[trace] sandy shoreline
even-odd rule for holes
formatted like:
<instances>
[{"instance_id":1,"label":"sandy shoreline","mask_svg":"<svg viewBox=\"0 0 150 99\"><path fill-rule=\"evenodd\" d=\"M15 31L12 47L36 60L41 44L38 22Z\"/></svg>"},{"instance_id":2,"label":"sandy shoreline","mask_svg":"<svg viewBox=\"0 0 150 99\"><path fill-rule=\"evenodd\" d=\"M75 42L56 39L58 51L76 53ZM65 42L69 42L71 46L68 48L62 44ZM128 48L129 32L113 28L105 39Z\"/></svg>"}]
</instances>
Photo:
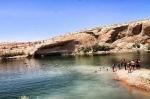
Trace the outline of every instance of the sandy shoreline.
<instances>
[{"instance_id":1,"label":"sandy shoreline","mask_svg":"<svg viewBox=\"0 0 150 99\"><path fill-rule=\"evenodd\" d=\"M116 72L112 72L112 69L109 67L102 68L101 66L102 71L101 69L100 71L100 67L87 67L89 68L82 66L84 67L80 67L79 71L83 72L84 70L84 73L94 73L99 74L112 73L110 74L114 76L112 77L116 80L121 82L122 83L126 84L127 86L131 86L136 88L147 92L150 93L150 70L148 69L141 69L132 71L132 73L128 73L128 70L120 69L122 70L117 70Z\"/></svg>"},{"instance_id":2,"label":"sandy shoreline","mask_svg":"<svg viewBox=\"0 0 150 99\"><path fill-rule=\"evenodd\" d=\"M146 91L149 92L150 92L150 70L146 69L135 70L131 72L133 73L128 73L127 69L126 71L122 69L123 70L119 70L115 72L115 79L123 82L131 86L133 86Z\"/></svg>"}]
</instances>

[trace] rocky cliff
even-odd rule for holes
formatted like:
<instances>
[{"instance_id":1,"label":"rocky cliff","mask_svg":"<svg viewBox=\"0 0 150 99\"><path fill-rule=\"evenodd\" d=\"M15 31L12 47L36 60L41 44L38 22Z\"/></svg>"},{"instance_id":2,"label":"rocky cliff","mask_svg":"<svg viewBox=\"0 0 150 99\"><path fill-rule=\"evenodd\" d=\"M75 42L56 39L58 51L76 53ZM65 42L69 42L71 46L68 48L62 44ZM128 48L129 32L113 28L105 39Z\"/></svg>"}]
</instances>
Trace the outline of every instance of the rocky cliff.
<instances>
[{"instance_id":1,"label":"rocky cliff","mask_svg":"<svg viewBox=\"0 0 150 99\"><path fill-rule=\"evenodd\" d=\"M55 37L50 39L39 41L20 44L22 46L20 47L16 45L20 45L18 44L14 44L18 47L11 46L7 46L8 44L1 45L0 51L1 55L7 54L6 53L6 49L9 53L13 52L11 51L12 49L14 53L17 49L17 51L20 51L27 55L28 54L33 55L37 50L40 52L43 50L44 46L50 46L45 48L47 49L51 49L51 47L52 44L53 46L53 48L52 49L56 49L57 49L57 51L61 50L62 47L64 51L65 49L69 51L69 53L72 52L72 54L89 54L105 52L123 52L139 50L150 50L150 21L148 18L147 20L143 20L126 23L120 24L116 24L108 26L98 27L87 29L85 29L80 31L68 33L66 35L60 36ZM68 43L63 43L63 45L58 44L58 43L65 42L66 40L67 42ZM69 45L73 46L73 48L70 48ZM54 48L55 45L59 45L55 47L57 47L58 48ZM77 43L73 43L73 41L75 42L79 42ZM68 41L71 41L70 44ZM55 52L54 51L54 50L51 51Z\"/></svg>"},{"instance_id":2,"label":"rocky cliff","mask_svg":"<svg viewBox=\"0 0 150 99\"><path fill-rule=\"evenodd\" d=\"M98 52L100 53L104 51L111 52L122 52L140 50L150 50L150 20L140 20L142 21L137 21L121 24L115 24L110 26L98 27L93 28L71 33L63 36L61 36L54 38L54 40L59 41L61 41L73 39L79 42L76 46L74 50L75 54L94 53Z\"/></svg>"}]
</instances>

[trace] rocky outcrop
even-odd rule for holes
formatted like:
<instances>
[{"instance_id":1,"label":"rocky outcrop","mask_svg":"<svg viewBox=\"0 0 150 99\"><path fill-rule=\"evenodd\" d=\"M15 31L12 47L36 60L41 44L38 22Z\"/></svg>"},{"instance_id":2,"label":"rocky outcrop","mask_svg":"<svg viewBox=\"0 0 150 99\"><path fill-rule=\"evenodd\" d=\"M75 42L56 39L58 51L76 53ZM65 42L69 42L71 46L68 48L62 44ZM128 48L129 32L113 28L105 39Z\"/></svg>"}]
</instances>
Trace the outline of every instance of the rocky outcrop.
<instances>
[{"instance_id":1,"label":"rocky outcrop","mask_svg":"<svg viewBox=\"0 0 150 99\"><path fill-rule=\"evenodd\" d=\"M72 42L70 45L63 45L67 50L67 48L72 50L70 50L73 54L77 54L81 52L84 53L84 52L89 53L95 53L95 51L101 52L99 51L105 51L109 49L109 52L119 52L123 51L124 52L128 51L143 50L150 50L150 20L148 19L149 20L144 20L132 22L121 24L116 24L108 26L98 27L88 29L80 30L82 31L72 32L62 36L58 36L50 39L40 41L24 43L17 43L11 44L11 48L9 45L9 44L0 45L0 55L2 55L6 53L16 52L16 51L20 53L24 52L26 54L33 55L37 50L46 45L46 46L51 46L49 45L56 44L62 42L64 42L70 40L74 40L78 42L77 44L73 44L73 48L69 48L72 46ZM64 47L59 47L60 49L60 50ZM52 49L55 49L54 46ZM52 48L50 47L48 48L50 49Z\"/></svg>"},{"instance_id":2,"label":"rocky outcrop","mask_svg":"<svg viewBox=\"0 0 150 99\"><path fill-rule=\"evenodd\" d=\"M109 36L108 37L106 40L106 43L112 43L117 40L122 38L125 37L126 31L127 33L128 26L127 25L123 26L115 27L111 29L110 30L108 33ZM100 33L103 34L104 36L104 33ZM107 33L106 32L106 34L107 34Z\"/></svg>"},{"instance_id":3,"label":"rocky outcrop","mask_svg":"<svg viewBox=\"0 0 150 99\"><path fill-rule=\"evenodd\" d=\"M145 35L150 36L150 21L146 21L144 22L143 23L143 27L142 34Z\"/></svg>"},{"instance_id":4,"label":"rocky outcrop","mask_svg":"<svg viewBox=\"0 0 150 99\"><path fill-rule=\"evenodd\" d=\"M35 57L41 57L41 55L44 56L48 56L57 55L61 56L59 55L66 55L70 54L74 51L76 43L77 45L78 43L78 42L74 40L69 40L65 41L58 42L51 44L40 47L34 54Z\"/></svg>"},{"instance_id":5,"label":"rocky outcrop","mask_svg":"<svg viewBox=\"0 0 150 99\"><path fill-rule=\"evenodd\" d=\"M75 45L74 50L74 52L72 49L72 53L76 54L81 53L96 53L93 51L108 51L108 49L111 50L108 52L116 52L121 51L125 52L128 51L143 50L147 50L150 45L150 20L141 20L143 21L138 21L122 24L117 24L109 26L99 27L88 29L87 29L80 31L67 34L63 36L55 37L54 40L58 41L62 41L69 40L73 39L79 42L79 43ZM109 46L110 48L108 48Z\"/></svg>"}]
</instances>

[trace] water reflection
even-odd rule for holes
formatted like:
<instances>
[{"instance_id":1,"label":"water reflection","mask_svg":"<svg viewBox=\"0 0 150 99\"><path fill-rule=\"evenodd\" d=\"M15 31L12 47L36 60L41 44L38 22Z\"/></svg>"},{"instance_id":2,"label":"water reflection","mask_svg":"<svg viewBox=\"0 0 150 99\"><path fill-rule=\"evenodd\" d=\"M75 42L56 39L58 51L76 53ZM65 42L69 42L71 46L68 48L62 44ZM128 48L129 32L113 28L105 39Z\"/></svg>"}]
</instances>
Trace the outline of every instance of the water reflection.
<instances>
[{"instance_id":1,"label":"water reflection","mask_svg":"<svg viewBox=\"0 0 150 99\"><path fill-rule=\"evenodd\" d=\"M14 71L18 72L27 71L38 69L40 68L40 65L38 61L34 59L24 59L20 60L16 60L6 61L0 64L0 71L1 73Z\"/></svg>"},{"instance_id":2,"label":"water reflection","mask_svg":"<svg viewBox=\"0 0 150 99\"><path fill-rule=\"evenodd\" d=\"M56 99L111 99L128 99L149 99L149 96L132 89L129 90L121 85L117 82L113 80L112 75L109 73L104 73L98 74L94 73L94 70L100 66L111 66L114 62L118 62L121 58L125 58L130 60L134 58L140 58L142 61L143 67L148 68L149 68L150 64L149 57L150 59L150 53L139 53L141 54L133 53L129 53L127 54L118 54L101 56L81 57L80 56L76 57L51 57L43 59L28 59L5 61L1 61L0 68L0 99Z\"/></svg>"},{"instance_id":3,"label":"water reflection","mask_svg":"<svg viewBox=\"0 0 150 99\"><path fill-rule=\"evenodd\" d=\"M150 60L149 62L150 57L150 53L142 52L144 53L140 52L142 53L126 53L114 54L110 55L96 56L89 56L91 57L87 56L81 56L81 57L79 56L75 57L76 62L74 62L78 65L87 65L102 66L110 66L115 63L120 61L122 59L126 59L127 61L135 59L140 59L142 63L142 67L145 68L150 68Z\"/></svg>"},{"instance_id":4,"label":"water reflection","mask_svg":"<svg viewBox=\"0 0 150 99\"><path fill-rule=\"evenodd\" d=\"M18 99L28 99L30 98L26 96L22 96Z\"/></svg>"}]
</instances>

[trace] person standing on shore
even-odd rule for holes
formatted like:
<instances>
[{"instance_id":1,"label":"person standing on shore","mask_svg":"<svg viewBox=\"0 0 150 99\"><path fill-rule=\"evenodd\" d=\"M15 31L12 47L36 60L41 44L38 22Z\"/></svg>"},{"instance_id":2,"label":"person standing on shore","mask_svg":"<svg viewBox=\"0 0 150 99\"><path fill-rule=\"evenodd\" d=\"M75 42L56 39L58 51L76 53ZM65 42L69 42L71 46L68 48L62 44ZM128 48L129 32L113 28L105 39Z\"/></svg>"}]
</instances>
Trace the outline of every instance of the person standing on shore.
<instances>
[{"instance_id":1,"label":"person standing on shore","mask_svg":"<svg viewBox=\"0 0 150 99\"><path fill-rule=\"evenodd\" d=\"M135 68L135 61L133 59L131 62L131 66L134 71Z\"/></svg>"},{"instance_id":2,"label":"person standing on shore","mask_svg":"<svg viewBox=\"0 0 150 99\"><path fill-rule=\"evenodd\" d=\"M121 69L124 65L124 60L122 59L120 63Z\"/></svg>"},{"instance_id":3,"label":"person standing on shore","mask_svg":"<svg viewBox=\"0 0 150 99\"><path fill-rule=\"evenodd\" d=\"M128 73L131 73L132 67L131 62L130 60L127 64L128 69Z\"/></svg>"},{"instance_id":4,"label":"person standing on shore","mask_svg":"<svg viewBox=\"0 0 150 99\"><path fill-rule=\"evenodd\" d=\"M122 61L123 67L124 65L125 70L127 70L127 63L125 59Z\"/></svg>"},{"instance_id":5,"label":"person standing on shore","mask_svg":"<svg viewBox=\"0 0 150 99\"><path fill-rule=\"evenodd\" d=\"M112 66L112 69L114 73L115 71L116 63L115 65L115 62Z\"/></svg>"},{"instance_id":6,"label":"person standing on shore","mask_svg":"<svg viewBox=\"0 0 150 99\"><path fill-rule=\"evenodd\" d=\"M119 71L121 68L121 63L119 63L117 64Z\"/></svg>"},{"instance_id":7,"label":"person standing on shore","mask_svg":"<svg viewBox=\"0 0 150 99\"><path fill-rule=\"evenodd\" d=\"M124 67L124 60L122 59L121 58L120 62L117 63L117 65L119 69L119 71L122 67L123 65Z\"/></svg>"},{"instance_id":8,"label":"person standing on shore","mask_svg":"<svg viewBox=\"0 0 150 99\"><path fill-rule=\"evenodd\" d=\"M136 59L135 61L135 65L137 69L140 69L141 65L139 64L141 63L140 59Z\"/></svg>"}]
</instances>

